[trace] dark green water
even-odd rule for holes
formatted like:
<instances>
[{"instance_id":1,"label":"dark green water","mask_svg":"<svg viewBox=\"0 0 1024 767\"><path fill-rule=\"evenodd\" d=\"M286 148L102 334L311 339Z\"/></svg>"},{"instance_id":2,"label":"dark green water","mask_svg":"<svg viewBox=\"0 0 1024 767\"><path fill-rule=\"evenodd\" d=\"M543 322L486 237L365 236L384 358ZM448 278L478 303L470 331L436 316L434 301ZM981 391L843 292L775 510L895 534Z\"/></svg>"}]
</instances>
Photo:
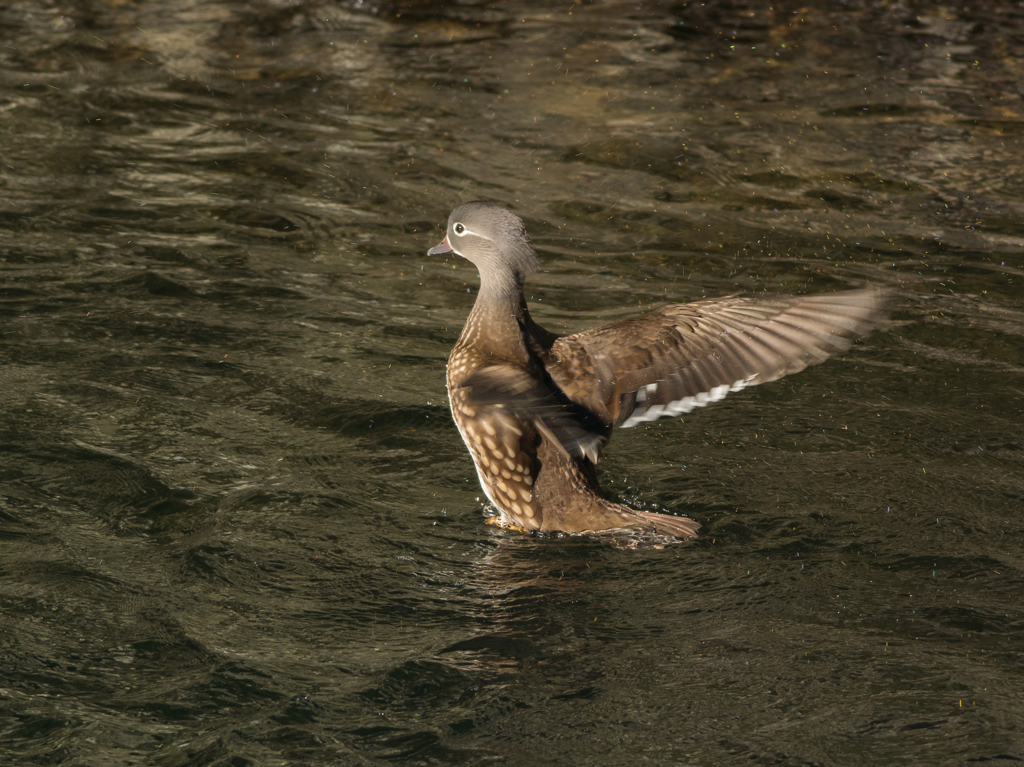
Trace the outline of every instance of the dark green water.
<instances>
[{"instance_id":1,"label":"dark green water","mask_svg":"<svg viewBox=\"0 0 1024 767\"><path fill-rule=\"evenodd\" d=\"M581 3L77 2L8 2L0 12L0 763L7 765L719 765L1010 764L1024 760L1024 15L1019 3L831 2ZM667 303L740 291L801 293L884 284L902 296L894 327L828 363L689 415L617 433L601 465L604 485L626 503L687 513L704 525L698 541L657 551L628 551L585 539L528 537L487 527L474 469L447 411L444 362L474 299L477 273L465 262L424 257L456 203L482 197L522 214L546 266L531 282L534 318L566 333Z\"/></svg>"}]
</instances>

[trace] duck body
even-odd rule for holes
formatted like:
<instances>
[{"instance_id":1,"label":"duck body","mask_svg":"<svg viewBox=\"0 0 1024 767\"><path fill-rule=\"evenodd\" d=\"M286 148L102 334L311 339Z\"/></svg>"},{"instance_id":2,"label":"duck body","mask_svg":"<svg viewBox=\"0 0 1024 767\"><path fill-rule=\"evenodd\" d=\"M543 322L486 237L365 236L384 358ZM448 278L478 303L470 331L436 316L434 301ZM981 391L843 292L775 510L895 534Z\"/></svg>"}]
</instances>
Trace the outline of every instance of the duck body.
<instances>
[{"instance_id":1,"label":"duck body","mask_svg":"<svg viewBox=\"0 0 1024 767\"><path fill-rule=\"evenodd\" d=\"M726 394L798 371L848 347L853 340L881 323L888 297L881 291L859 290L820 296L788 296L763 299L735 296L671 306L574 335L558 337L533 322L522 291L526 279L540 264L520 218L505 209L487 202L469 202L451 212L446 238L428 254L455 253L473 262L480 270L482 288L447 364L447 383L453 419L471 454L483 491L499 511L498 524L527 531L597 533L625 530L681 538L696 537L700 524L688 518L635 510L607 499L598 485L595 465L614 428L681 414L723 398Z\"/></svg>"}]
</instances>

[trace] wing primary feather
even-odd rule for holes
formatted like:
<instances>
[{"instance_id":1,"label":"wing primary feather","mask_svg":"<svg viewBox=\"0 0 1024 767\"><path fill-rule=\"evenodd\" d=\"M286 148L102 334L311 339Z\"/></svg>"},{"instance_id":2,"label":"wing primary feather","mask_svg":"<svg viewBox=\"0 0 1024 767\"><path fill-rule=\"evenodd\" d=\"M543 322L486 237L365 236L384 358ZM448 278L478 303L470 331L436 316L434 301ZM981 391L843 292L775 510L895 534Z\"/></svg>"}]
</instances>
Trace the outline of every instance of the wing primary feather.
<instances>
[{"instance_id":1,"label":"wing primary feather","mask_svg":"<svg viewBox=\"0 0 1024 767\"><path fill-rule=\"evenodd\" d=\"M772 381L847 350L855 339L884 324L884 314L892 298L884 291L865 290L817 296L791 296L760 298L733 296L664 307L649 313L557 340L552 348L559 360L551 379L575 401L625 428L666 415L678 415L718 400L733 391ZM590 363L582 384L567 355L563 366L563 350L583 349Z\"/></svg>"}]
</instances>

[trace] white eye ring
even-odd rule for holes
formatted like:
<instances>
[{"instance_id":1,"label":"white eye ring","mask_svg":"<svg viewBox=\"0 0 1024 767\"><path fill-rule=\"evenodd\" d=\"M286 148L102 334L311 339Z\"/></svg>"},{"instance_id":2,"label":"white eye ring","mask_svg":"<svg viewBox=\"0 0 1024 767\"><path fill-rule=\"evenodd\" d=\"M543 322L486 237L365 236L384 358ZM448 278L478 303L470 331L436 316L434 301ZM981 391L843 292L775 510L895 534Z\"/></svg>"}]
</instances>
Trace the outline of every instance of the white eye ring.
<instances>
[{"instance_id":1,"label":"white eye ring","mask_svg":"<svg viewBox=\"0 0 1024 767\"><path fill-rule=\"evenodd\" d=\"M461 223L456 223L453 228L454 232L458 235L463 235L466 230L465 226Z\"/></svg>"}]
</instances>

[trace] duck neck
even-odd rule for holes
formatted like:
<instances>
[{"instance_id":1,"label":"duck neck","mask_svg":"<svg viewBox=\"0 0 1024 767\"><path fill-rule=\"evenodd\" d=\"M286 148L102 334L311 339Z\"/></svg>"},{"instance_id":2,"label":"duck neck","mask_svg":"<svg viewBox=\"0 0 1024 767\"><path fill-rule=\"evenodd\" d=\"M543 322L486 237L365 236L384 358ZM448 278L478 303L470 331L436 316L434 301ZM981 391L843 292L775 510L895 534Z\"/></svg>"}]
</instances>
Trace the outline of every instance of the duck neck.
<instances>
[{"instance_id":1,"label":"duck neck","mask_svg":"<svg viewBox=\"0 0 1024 767\"><path fill-rule=\"evenodd\" d=\"M516 320L521 320L526 310L526 304L523 292L523 280L517 275L510 275L502 279L496 279L492 277L486 277L482 275L479 293L473 311L484 311L497 316L507 316Z\"/></svg>"},{"instance_id":2,"label":"duck neck","mask_svg":"<svg viewBox=\"0 0 1024 767\"><path fill-rule=\"evenodd\" d=\"M471 340L466 336L472 336L473 345L499 358L519 361L520 357L527 357L522 338L522 324L528 312L521 279L493 280L482 276L481 288L462 334L464 340Z\"/></svg>"}]
</instances>

